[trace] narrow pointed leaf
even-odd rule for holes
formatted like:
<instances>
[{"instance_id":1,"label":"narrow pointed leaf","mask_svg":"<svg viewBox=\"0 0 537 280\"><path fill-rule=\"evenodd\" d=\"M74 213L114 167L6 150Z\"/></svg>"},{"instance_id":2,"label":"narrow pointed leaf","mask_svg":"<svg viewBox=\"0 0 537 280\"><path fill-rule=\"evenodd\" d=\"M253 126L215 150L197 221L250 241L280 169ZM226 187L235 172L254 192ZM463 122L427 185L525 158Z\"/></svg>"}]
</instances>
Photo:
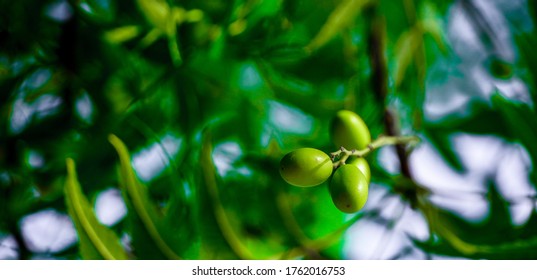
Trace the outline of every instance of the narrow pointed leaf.
<instances>
[{"instance_id":1,"label":"narrow pointed leaf","mask_svg":"<svg viewBox=\"0 0 537 280\"><path fill-rule=\"evenodd\" d=\"M163 225L162 221L163 217L159 215L155 207L151 202L147 191L137 178L131 165L129 152L124 143L119 138L114 135L110 135L109 140L116 150L120 159L120 168L121 186L130 209L132 209L143 226L138 229L144 230L154 243L156 250L157 248L164 257L171 259L181 259L166 241L162 231Z\"/></svg>"},{"instance_id":2,"label":"narrow pointed leaf","mask_svg":"<svg viewBox=\"0 0 537 280\"><path fill-rule=\"evenodd\" d=\"M127 255L124 250L117 235L110 229L99 223L87 199L83 194L77 178L74 161L69 158L66 160L67 170L67 178L64 190L68 212L74 223L78 234L80 251L81 256L85 259L91 259L122 260L128 259Z\"/></svg>"},{"instance_id":3,"label":"narrow pointed leaf","mask_svg":"<svg viewBox=\"0 0 537 280\"><path fill-rule=\"evenodd\" d=\"M422 42L422 29L416 26L401 35L396 44L395 49L395 61L396 65L394 71L395 83L396 87L400 85L404 78L407 70L419 46Z\"/></svg>"},{"instance_id":4,"label":"narrow pointed leaf","mask_svg":"<svg viewBox=\"0 0 537 280\"><path fill-rule=\"evenodd\" d=\"M343 0L330 15L325 24L321 28L317 34L305 48L309 51L314 51L326 44L345 28L350 25L367 4L373 2L369 0Z\"/></svg>"},{"instance_id":5,"label":"narrow pointed leaf","mask_svg":"<svg viewBox=\"0 0 537 280\"><path fill-rule=\"evenodd\" d=\"M205 222L201 225L203 229L199 230L202 235L203 243L204 257L211 257L207 254L215 254L229 258L236 256L242 259L253 259L255 258L242 242L240 238L233 228L219 197L219 193L216 178L216 173L212 158L212 146L210 132L204 134L200 160L202 176L202 188L200 191L200 197L206 204L200 211L200 218L204 218ZM217 250L217 252L209 252L212 250Z\"/></svg>"}]
</instances>

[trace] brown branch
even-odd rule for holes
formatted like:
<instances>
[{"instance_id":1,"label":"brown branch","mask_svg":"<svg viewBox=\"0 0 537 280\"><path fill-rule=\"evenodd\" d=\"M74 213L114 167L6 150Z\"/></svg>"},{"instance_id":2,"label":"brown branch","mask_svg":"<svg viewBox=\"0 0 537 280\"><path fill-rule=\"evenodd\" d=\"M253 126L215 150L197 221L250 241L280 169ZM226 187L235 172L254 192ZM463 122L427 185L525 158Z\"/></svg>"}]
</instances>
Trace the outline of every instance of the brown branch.
<instances>
[{"instance_id":1,"label":"brown branch","mask_svg":"<svg viewBox=\"0 0 537 280\"><path fill-rule=\"evenodd\" d=\"M369 11L370 19L370 23L368 33L368 54L371 67L371 86L377 100L384 108L384 113L383 118L386 135L396 137L400 135L398 122L396 114L387 106L388 88L388 69L385 54L385 48L386 26L385 20L382 16L378 14L376 7L371 7ZM400 144L395 146L398 159L400 164L400 168L402 175L409 179L412 179L412 174L407 154L404 145ZM408 198L412 206L415 206L417 201L416 195L405 191L404 196Z\"/></svg>"},{"instance_id":2,"label":"brown branch","mask_svg":"<svg viewBox=\"0 0 537 280\"><path fill-rule=\"evenodd\" d=\"M371 85L379 103L385 106L384 115L384 122L386 134L389 136L399 136L400 134L395 114L392 110L386 106L386 101L388 94L388 72L386 59L384 54L385 52L385 44L384 40L385 36L385 20L381 16L373 15L370 27L368 39L369 44L368 47L369 57L372 70L371 81ZM408 178L412 177L410 168L408 162L408 158L403 145L396 145L397 156L400 162L402 174Z\"/></svg>"}]
</instances>

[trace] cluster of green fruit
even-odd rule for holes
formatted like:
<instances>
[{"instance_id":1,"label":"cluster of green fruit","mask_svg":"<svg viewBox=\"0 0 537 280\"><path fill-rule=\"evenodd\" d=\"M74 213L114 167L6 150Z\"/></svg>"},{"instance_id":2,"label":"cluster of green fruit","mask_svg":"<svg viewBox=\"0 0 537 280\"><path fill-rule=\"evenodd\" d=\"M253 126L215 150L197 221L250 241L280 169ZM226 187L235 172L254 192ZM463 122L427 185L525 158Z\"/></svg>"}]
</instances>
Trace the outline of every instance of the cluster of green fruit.
<instances>
[{"instance_id":1,"label":"cluster of green fruit","mask_svg":"<svg viewBox=\"0 0 537 280\"><path fill-rule=\"evenodd\" d=\"M312 148L301 148L285 155L280 162L280 173L283 179L289 184L300 187L312 187L323 183L332 176L329 185L329 191L334 205L341 211L347 213L353 213L358 211L366 204L371 173L370 168L365 158L359 156L343 157L337 157L336 152L329 155L320 150ZM333 143L343 151L357 151L367 149L371 142L371 136L368 128L364 121L354 112L346 110L340 110L331 122L330 132Z\"/></svg>"}]
</instances>

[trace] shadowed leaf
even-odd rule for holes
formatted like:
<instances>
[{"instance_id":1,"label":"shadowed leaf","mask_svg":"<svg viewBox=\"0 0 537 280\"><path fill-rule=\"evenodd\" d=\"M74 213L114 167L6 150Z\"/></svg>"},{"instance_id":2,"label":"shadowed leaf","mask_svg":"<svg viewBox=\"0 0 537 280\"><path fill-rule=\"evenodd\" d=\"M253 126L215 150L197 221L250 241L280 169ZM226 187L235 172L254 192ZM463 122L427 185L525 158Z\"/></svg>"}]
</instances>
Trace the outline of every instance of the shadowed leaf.
<instances>
[{"instance_id":1,"label":"shadowed leaf","mask_svg":"<svg viewBox=\"0 0 537 280\"><path fill-rule=\"evenodd\" d=\"M154 244L153 250L156 250L166 258L171 259L182 259L170 246L165 239L163 232L163 227L165 227L162 222L163 217L159 214L151 202L147 191L144 186L140 183L135 174L130 162L130 155L124 143L114 135L110 135L109 140L116 150L120 159L120 182L125 199L129 208L133 213L130 212L130 216L134 219L134 223L139 230L143 230L144 235L150 236L143 242L148 242L151 240ZM161 258L158 253L154 257Z\"/></svg>"}]
</instances>

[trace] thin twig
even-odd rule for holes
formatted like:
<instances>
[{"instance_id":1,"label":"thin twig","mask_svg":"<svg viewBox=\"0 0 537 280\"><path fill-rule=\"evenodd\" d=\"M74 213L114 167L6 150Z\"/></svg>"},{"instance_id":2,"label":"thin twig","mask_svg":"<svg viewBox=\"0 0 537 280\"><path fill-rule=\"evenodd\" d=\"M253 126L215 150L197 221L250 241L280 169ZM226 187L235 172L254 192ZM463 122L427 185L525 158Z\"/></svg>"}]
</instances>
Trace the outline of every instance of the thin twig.
<instances>
[{"instance_id":1,"label":"thin twig","mask_svg":"<svg viewBox=\"0 0 537 280\"><path fill-rule=\"evenodd\" d=\"M398 137L400 133L395 113L391 109L387 107L388 85L388 71L385 53L386 24L384 18L378 15L377 6L370 7L371 20L368 37L368 51L372 74L371 75L371 86L378 102L385 107L384 114L384 121L385 131L388 136ZM404 145L400 144L395 146L397 155L400 165L402 175L409 179L413 178L406 151ZM417 194L410 192L405 192L403 195L409 200L412 207L417 207Z\"/></svg>"},{"instance_id":2,"label":"thin twig","mask_svg":"<svg viewBox=\"0 0 537 280\"><path fill-rule=\"evenodd\" d=\"M352 156L359 157L363 157L365 156L374 150L387 145L401 145L408 144L414 142L419 142L420 139L416 136L401 136L397 137L393 136L382 136L377 139L371 143L365 148L361 150L350 150L350 151L343 147L341 147L339 151L334 152L329 154L331 158L334 162L334 169L337 169L339 166L344 165L347 159Z\"/></svg>"}]
</instances>

